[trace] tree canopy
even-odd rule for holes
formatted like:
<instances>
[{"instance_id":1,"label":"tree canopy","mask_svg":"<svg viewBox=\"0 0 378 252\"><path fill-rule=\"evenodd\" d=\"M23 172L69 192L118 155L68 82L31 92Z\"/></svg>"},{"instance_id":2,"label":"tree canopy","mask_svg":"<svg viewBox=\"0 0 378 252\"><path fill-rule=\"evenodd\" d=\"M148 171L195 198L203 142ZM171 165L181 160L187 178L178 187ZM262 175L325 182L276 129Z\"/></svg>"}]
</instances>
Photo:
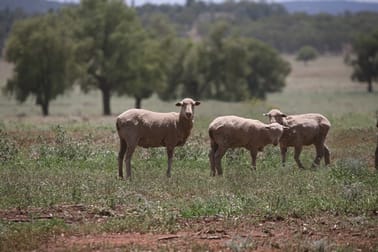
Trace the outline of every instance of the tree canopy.
<instances>
[{"instance_id":1,"label":"tree canopy","mask_svg":"<svg viewBox=\"0 0 378 252\"><path fill-rule=\"evenodd\" d=\"M339 53L343 51L345 45L351 42L354 34L371 32L375 29L375 25L378 21L378 13L374 12L359 12L355 13L347 12L337 15L326 14L324 13L312 15L301 12L289 13L282 5L263 1L256 2L252 1L227 1L220 3L214 3L198 1L188 1L186 6L172 5L155 5L147 4L136 8L141 20L146 20L152 15L157 13L166 16L170 22L174 24L177 31L181 36L189 36L191 31L196 30L199 37L206 37L210 34L212 25L218 21L222 20L232 24L230 33L245 37L258 39L271 46L281 52L290 53L295 53L304 45L308 45L314 48L320 53L328 52Z\"/></svg>"},{"instance_id":2,"label":"tree canopy","mask_svg":"<svg viewBox=\"0 0 378 252\"><path fill-rule=\"evenodd\" d=\"M133 9L127 7L122 0L82 0L78 12L78 28L76 32L76 37L78 45L76 54L78 61L82 67L82 77L80 81L83 90L88 90L94 88L99 88L102 94L103 110L103 115L111 115L110 101L112 92L117 92L122 93L129 89L127 86L142 74L141 72L146 71L139 68L148 66L139 63L139 58L146 35L139 22Z\"/></svg>"},{"instance_id":3,"label":"tree canopy","mask_svg":"<svg viewBox=\"0 0 378 252\"><path fill-rule=\"evenodd\" d=\"M369 34L362 34L356 38L352 45L353 49L352 54L345 61L353 67L352 79L363 83L367 83L367 92L373 92L373 82L378 80L378 29L374 32Z\"/></svg>"},{"instance_id":4,"label":"tree canopy","mask_svg":"<svg viewBox=\"0 0 378 252\"><path fill-rule=\"evenodd\" d=\"M186 6L169 4L154 5L146 4L135 8L138 17L146 28L151 25L156 25L151 20L152 16L158 15L163 16L172 24L180 37L190 37L193 30L197 32L196 37L206 37L210 34L212 23L222 20L232 24L230 32L237 35L260 40L281 52L290 53L295 53L304 45L312 46L320 53L342 53L346 46L352 42L355 33L369 33L375 30L378 22L378 14L373 8L369 11L349 11L341 12L336 15L323 13L315 14L307 14L302 12L286 10L287 3L283 4L271 3L263 1L227 1L219 3L191 0L186 2ZM2 17L7 20L3 27L9 27L13 21L8 14L17 12L13 10L5 10L5 15L0 14L0 47L2 43ZM7 0L4 6L12 6L15 1ZM58 3L47 3L41 0L44 6L53 5L58 5ZM32 7L28 1L23 1L28 7ZM41 11L51 9L43 7ZM25 10L29 15L31 13Z\"/></svg>"},{"instance_id":5,"label":"tree canopy","mask_svg":"<svg viewBox=\"0 0 378 252\"><path fill-rule=\"evenodd\" d=\"M280 91L285 86L285 79L290 71L290 65L280 57L278 53L272 48L258 41L253 39L233 37L229 36L229 27L226 23L222 22L215 25L209 37L203 41L188 43L181 55L181 61L177 63L176 67L177 85L169 86L171 94L178 90L183 95L187 95L197 99L215 99L227 101L240 101L254 97L256 98L265 99L267 93Z\"/></svg>"},{"instance_id":6,"label":"tree canopy","mask_svg":"<svg viewBox=\"0 0 378 252\"><path fill-rule=\"evenodd\" d=\"M8 54L11 62L22 59L23 67L16 65L14 78L8 83L8 92L16 92L20 100L25 100L30 92L37 96L37 103L42 105L47 114L48 101L63 93L75 80L85 92L95 88L101 90L104 115L111 115L110 99L113 94L125 95L135 98L135 107L141 107L141 101L155 93L162 99L170 99L189 96L195 99L215 99L227 101L240 101L252 98L265 99L267 93L281 91L285 84L285 79L290 71L290 65L270 46L258 40L235 35L232 26L225 20L219 20L210 26L208 35L200 38L195 36L195 29L191 38L181 37L176 33L175 27L165 15L155 14L143 20L144 28L139 20L134 9L127 7L122 0L82 0L79 6L62 10L55 14L32 18L25 21L26 24L41 20L46 20L38 25L38 29L28 27L21 31L15 29L9 42ZM36 77L31 90L24 74L28 72L36 73L38 69L47 79ZM41 69L33 62L41 58L38 54L48 57L49 66ZM31 31L38 32L40 39L28 49L32 39ZM54 92L43 90L47 85L54 85ZM30 41L18 48L18 37L20 41ZM50 18L61 16L61 22ZM21 50L27 51L18 58L17 56ZM255 18L266 15L262 12ZM58 72L53 66L61 67ZM198 4L191 2L189 6ZM43 43L44 38L48 43Z\"/></svg>"},{"instance_id":7,"label":"tree canopy","mask_svg":"<svg viewBox=\"0 0 378 252\"><path fill-rule=\"evenodd\" d=\"M5 88L5 92L15 96L18 101L23 102L31 95L36 97L36 104L41 106L43 115L49 115L49 103L59 95L63 94L66 90L72 86L75 74L75 70L73 52L73 45L68 35L69 31L62 24L63 18L56 14L47 14L47 15L35 17L19 21L14 26L6 47L6 58L15 65L13 78L9 79Z\"/></svg>"},{"instance_id":8,"label":"tree canopy","mask_svg":"<svg viewBox=\"0 0 378 252\"><path fill-rule=\"evenodd\" d=\"M25 16L24 12L18 9L13 11L9 9L2 9L4 10L0 10L0 57L2 56L1 53L3 49L4 45L4 42L8 35L11 29L12 25L16 20L21 19Z\"/></svg>"},{"instance_id":9,"label":"tree canopy","mask_svg":"<svg viewBox=\"0 0 378 252\"><path fill-rule=\"evenodd\" d=\"M302 46L297 53L296 60L301 61L306 65L308 61L314 60L317 58L318 54L317 50L311 46Z\"/></svg>"}]
</instances>

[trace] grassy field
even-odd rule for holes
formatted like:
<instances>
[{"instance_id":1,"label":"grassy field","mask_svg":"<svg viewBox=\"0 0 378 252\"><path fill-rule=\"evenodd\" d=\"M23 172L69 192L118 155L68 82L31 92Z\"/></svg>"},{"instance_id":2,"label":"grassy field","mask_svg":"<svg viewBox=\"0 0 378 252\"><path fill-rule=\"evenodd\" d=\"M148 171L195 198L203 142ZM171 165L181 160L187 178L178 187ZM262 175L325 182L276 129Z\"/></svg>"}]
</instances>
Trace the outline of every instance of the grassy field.
<instances>
[{"instance_id":1,"label":"grassy field","mask_svg":"<svg viewBox=\"0 0 378 252\"><path fill-rule=\"evenodd\" d=\"M133 181L117 180L117 161L118 143L113 117L101 117L101 95L96 91L84 95L77 89L51 103L51 117L40 117L40 110L31 99L22 104L0 95L0 251L40 250L53 251L91 251L96 250L119 251L161 250L226 251L266 250L311 251L376 251L378 247L378 173L373 170L373 157L376 144L375 112L378 108L378 92L368 94L364 85L351 82L349 78L351 70L343 64L341 57L327 56L310 63L307 67L289 57L293 70L288 79L288 85L282 93L269 95L266 101L251 101L240 103L205 101L197 108L194 130L185 147L176 149L171 179L166 179L165 172L167 163L164 149L137 149L133 159ZM331 151L332 164L328 167L310 168L314 153L313 147L305 148L301 157L307 169L298 170L289 151L287 167L281 167L278 148L269 146L258 157L256 171L251 171L249 155L243 150L229 151L223 161L224 177L211 177L207 154L209 150L207 126L215 116L229 114L245 116L267 121L261 114L274 107L288 113L319 112L329 117L332 127L327 143ZM142 103L144 108L160 111L175 111L174 102L163 102L154 97ZM115 115L133 106L133 100L126 97L112 97L112 110ZM4 86L7 78L11 73L11 66L0 61L0 86Z\"/></svg>"}]
</instances>

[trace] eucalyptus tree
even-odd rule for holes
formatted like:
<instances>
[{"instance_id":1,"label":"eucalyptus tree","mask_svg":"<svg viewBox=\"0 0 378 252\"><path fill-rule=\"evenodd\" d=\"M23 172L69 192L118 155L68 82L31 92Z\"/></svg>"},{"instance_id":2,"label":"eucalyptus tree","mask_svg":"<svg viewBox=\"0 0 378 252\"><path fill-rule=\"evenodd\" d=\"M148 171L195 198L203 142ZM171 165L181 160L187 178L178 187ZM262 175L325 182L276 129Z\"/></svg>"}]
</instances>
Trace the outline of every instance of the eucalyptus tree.
<instances>
[{"instance_id":1,"label":"eucalyptus tree","mask_svg":"<svg viewBox=\"0 0 378 252\"><path fill-rule=\"evenodd\" d=\"M378 29L374 32L369 34L363 34L359 36L355 40L352 45L352 54L346 58L346 63L353 67L352 79L363 83L367 83L367 90L369 93L373 92L373 82L378 80Z\"/></svg>"},{"instance_id":2,"label":"eucalyptus tree","mask_svg":"<svg viewBox=\"0 0 378 252\"><path fill-rule=\"evenodd\" d=\"M149 98L151 95L159 90L164 88L165 82L165 76L160 48L159 42L155 40L146 38L140 42L139 47L135 48L133 52L134 56L132 56L134 60L131 65L125 81L126 85L119 86L118 91L119 96L125 94L135 98L135 108L141 108L143 99Z\"/></svg>"},{"instance_id":3,"label":"eucalyptus tree","mask_svg":"<svg viewBox=\"0 0 378 252\"><path fill-rule=\"evenodd\" d=\"M87 91L94 88L100 90L102 95L103 111L103 115L110 115L111 111L110 102L112 93L123 94L131 89L127 86L134 80L136 76L142 72L137 66L143 66L138 60L146 36L143 30L134 10L126 6L122 0L82 0L78 9L78 22L76 32L76 38L78 43L76 57L81 66L81 74L80 83L83 90Z\"/></svg>"},{"instance_id":4,"label":"eucalyptus tree","mask_svg":"<svg viewBox=\"0 0 378 252\"><path fill-rule=\"evenodd\" d=\"M41 106L43 115L46 116L49 114L49 103L72 86L75 76L76 70L74 60L74 48L68 27L64 23L65 18L59 13L50 13L43 16L38 16L18 21L14 25L10 34L6 47L6 59L14 64L14 75L8 80L4 89L5 93L15 96L18 101L23 102L30 96L36 97L36 104Z\"/></svg>"},{"instance_id":5,"label":"eucalyptus tree","mask_svg":"<svg viewBox=\"0 0 378 252\"><path fill-rule=\"evenodd\" d=\"M149 39L154 43L150 43L153 49L150 55L154 57L156 61L148 61L151 62L158 62L159 67L159 71L155 71L155 77L151 83L154 87L157 94L161 99L166 100L181 98L182 94L178 90L184 80L183 79L183 66L185 57L189 53L191 45L190 41L177 35L175 26L173 25L165 15L159 14L151 15L144 19L144 24L146 28ZM189 94L185 94L185 96L192 96Z\"/></svg>"},{"instance_id":6,"label":"eucalyptus tree","mask_svg":"<svg viewBox=\"0 0 378 252\"><path fill-rule=\"evenodd\" d=\"M300 48L297 53L296 58L297 61L303 61L304 65L307 65L307 62L313 60L314 60L318 57L318 53L316 49L314 47L310 46L304 46Z\"/></svg>"},{"instance_id":7,"label":"eucalyptus tree","mask_svg":"<svg viewBox=\"0 0 378 252\"><path fill-rule=\"evenodd\" d=\"M204 50L200 62L205 65L203 70L205 85L207 85L207 91L205 95L210 98L231 101L238 101L248 99L254 97L261 99L265 99L267 93L281 91L285 84L285 80L290 71L290 67L289 63L282 59L277 51L262 42L254 39L237 37L230 34L227 24L221 23L214 27L209 39L205 41L203 46Z\"/></svg>"},{"instance_id":8,"label":"eucalyptus tree","mask_svg":"<svg viewBox=\"0 0 378 252\"><path fill-rule=\"evenodd\" d=\"M290 63L283 59L275 49L264 43L254 39L245 39L244 42L246 46L247 60L247 65L250 70L246 77L248 85L249 94L254 97L265 100L267 93L278 92L282 91L286 84L286 78L289 74L291 70Z\"/></svg>"}]
</instances>

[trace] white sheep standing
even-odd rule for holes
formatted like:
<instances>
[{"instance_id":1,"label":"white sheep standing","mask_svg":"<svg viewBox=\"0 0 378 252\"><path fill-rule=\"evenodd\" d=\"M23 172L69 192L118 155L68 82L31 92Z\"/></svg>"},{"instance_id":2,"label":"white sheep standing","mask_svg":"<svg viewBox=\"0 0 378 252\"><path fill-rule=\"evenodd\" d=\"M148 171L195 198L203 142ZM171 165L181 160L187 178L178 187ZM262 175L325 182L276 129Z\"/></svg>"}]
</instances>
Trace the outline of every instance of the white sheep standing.
<instances>
[{"instance_id":1,"label":"white sheep standing","mask_svg":"<svg viewBox=\"0 0 378 252\"><path fill-rule=\"evenodd\" d=\"M180 113L173 112L167 113L159 113L141 109L131 109L124 112L117 117L116 122L116 126L120 141L120 148L118 158L118 167L119 177L123 178L122 163L125 156L126 172L126 178L131 178L131 157L137 145L145 148L165 146L166 148L168 159L167 177L171 177L171 169L173 153L176 146L183 146L190 134L193 125L194 111L194 107L201 103L190 98L186 98L175 104L181 107Z\"/></svg>"},{"instance_id":2,"label":"white sheep standing","mask_svg":"<svg viewBox=\"0 0 378 252\"><path fill-rule=\"evenodd\" d=\"M208 130L211 143L211 149L209 155L211 170L211 175L215 176L217 174L222 176L221 159L229 148L243 147L250 151L252 162L252 168L256 169L256 161L257 153L262 150L266 145L271 144L277 145L285 127L277 123L269 124L265 124L260 121L236 116L222 116L214 119L210 124Z\"/></svg>"},{"instance_id":3,"label":"white sheep standing","mask_svg":"<svg viewBox=\"0 0 378 252\"><path fill-rule=\"evenodd\" d=\"M276 122L289 128L283 135L280 140L280 148L283 167L285 165L287 149L287 147L294 146L294 158L299 168L304 168L304 167L300 160L300 156L303 146L314 145L316 149L316 156L313 162L313 167L318 166L323 156L326 165L330 165L330 153L329 148L325 145L325 141L330 128L331 124L327 118L321 114L315 113L292 115L286 115L276 108L263 115L268 116L271 123Z\"/></svg>"}]
</instances>

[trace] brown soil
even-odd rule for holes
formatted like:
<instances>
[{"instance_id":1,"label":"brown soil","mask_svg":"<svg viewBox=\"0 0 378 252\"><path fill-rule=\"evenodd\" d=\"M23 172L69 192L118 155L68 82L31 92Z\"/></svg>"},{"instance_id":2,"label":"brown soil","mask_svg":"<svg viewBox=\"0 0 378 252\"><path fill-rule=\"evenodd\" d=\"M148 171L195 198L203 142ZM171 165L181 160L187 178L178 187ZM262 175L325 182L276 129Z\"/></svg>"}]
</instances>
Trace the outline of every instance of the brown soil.
<instances>
[{"instance_id":1,"label":"brown soil","mask_svg":"<svg viewBox=\"0 0 378 252\"><path fill-rule=\"evenodd\" d=\"M39 249L45 251L63 251L67 250L82 251L141 251L161 250L178 251L247 251L251 250L258 251L276 251L283 250L308 251L320 249L333 250L337 248L351 248L355 251L375 251L378 247L378 233L377 216L364 217L356 216L345 217L345 216L324 215L320 216L302 218L296 217L277 217L273 218L253 216L238 218L209 217L196 219L179 219L180 230L174 233L107 233L86 235L82 234L58 234ZM102 223L113 217L121 217L126 210L119 207L114 210L106 210L88 206L78 205L64 205L48 208L30 208L26 210L16 209L0 210L0 217L1 221L16 222L28 222L37 219L41 220L45 219L58 218L72 225L79 225L85 223Z\"/></svg>"}]
</instances>

